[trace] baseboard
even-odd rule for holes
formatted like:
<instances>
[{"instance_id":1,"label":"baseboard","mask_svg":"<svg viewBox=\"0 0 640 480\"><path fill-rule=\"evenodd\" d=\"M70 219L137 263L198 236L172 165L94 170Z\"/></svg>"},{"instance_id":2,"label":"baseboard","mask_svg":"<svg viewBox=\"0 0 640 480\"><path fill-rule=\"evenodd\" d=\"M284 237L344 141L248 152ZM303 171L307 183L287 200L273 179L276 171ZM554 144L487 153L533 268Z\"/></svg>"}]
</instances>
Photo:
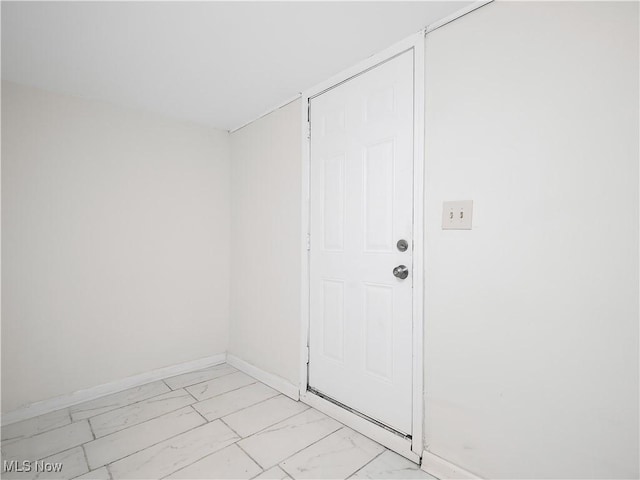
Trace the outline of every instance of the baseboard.
<instances>
[{"instance_id":1,"label":"baseboard","mask_svg":"<svg viewBox=\"0 0 640 480\"><path fill-rule=\"evenodd\" d=\"M189 372L224 363L227 355L223 353L200 359L158 369L105 384L78 391L68 394L37 402L1 415L1 425L5 425L31 418L97 398L103 396L115 393L172 376Z\"/></svg>"},{"instance_id":2,"label":"baseboard","mask_svg":"<svg viewBox=\"0 0 640 480\"><path fill-rule=\"evenodd\" d=\"M421 469L440 480L460 479L467 480L477 480L482 478L434 454L427 451L423 451Z\"/></svg>"},{"instance_id":3,"label":"baseboard","mask_svg":"<svg viewBox=\"0 0 640 480\"><path fill-rule=\"evenodd\" d=\"M420 457L411 450L411 441L387 430L345 409L306 390L300 397L301 401L353 429L393 451L417 464L420 463Z\"/></svg>"},{"instance_id":4,"label":"baseboard","mask_svg":"<svg viewBox=\"0 0 640 480\"><path fill-rule=\"evenodd\" d=\"M295 400L299 400L299 392L298 387L287 380L281 377L263 370L234 355L228 354L226 362L239 370Z\"/></svg>"}]
</instances>

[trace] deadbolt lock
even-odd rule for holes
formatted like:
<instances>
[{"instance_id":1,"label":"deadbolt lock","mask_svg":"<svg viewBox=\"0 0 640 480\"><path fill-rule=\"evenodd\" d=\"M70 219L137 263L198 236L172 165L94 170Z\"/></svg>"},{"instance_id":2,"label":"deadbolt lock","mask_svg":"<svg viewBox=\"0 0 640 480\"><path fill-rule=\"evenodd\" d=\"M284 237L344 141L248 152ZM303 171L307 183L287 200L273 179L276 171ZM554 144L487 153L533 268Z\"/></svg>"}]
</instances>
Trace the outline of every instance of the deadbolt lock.
<instances>
[{"instance_id":1,"label":"deadbolt lock","mask_svg":"<svg viewBox=\"0 0 640 480\"><path fill-rule=\"evenodd\" d=\"M401 252L405 252L408 248L408 243L406 240L402 239L399 239L397 243L397 249Z\"/></svg>"}]
</instances>

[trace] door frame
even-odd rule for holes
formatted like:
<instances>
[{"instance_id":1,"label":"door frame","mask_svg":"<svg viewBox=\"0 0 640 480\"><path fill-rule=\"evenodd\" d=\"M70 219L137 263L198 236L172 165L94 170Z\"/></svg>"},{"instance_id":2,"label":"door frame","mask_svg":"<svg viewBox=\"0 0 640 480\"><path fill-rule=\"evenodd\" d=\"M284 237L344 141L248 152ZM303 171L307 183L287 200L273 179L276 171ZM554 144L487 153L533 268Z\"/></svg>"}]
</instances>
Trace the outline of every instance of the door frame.
<instances>
[{"instance_id":1,"label":"door frame","mask_svg":"<svg viewBox=\"0 0 640 480\"><path fill-rule=\"evenodd\" d=\"M424 176L425 150L425 42L426 28L419 32L302 93L302 176L302 228L300 241L301 247L301 319L299 392L301 400L332 415L353 428L362 432L395 451L418 463L423 451L424 389L424 357L423 353L424 329ZM347 410L333 404L308 391L309 332L310 312L310 271L309 267L310 223L310 139L309 102L312 98L401 54L412 49L414 57L414 128L413 169L413 243L412 356L412 427L410 444L399 436Z\"/></svg>"}]
</instances>

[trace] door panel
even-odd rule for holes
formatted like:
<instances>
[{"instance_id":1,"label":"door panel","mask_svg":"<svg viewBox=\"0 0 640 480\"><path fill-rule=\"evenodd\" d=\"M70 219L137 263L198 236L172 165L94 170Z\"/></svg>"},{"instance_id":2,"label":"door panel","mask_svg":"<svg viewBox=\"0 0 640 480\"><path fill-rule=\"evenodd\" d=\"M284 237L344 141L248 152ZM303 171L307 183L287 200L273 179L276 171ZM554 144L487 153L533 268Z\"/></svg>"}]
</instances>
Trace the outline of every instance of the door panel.
<instances>
[{"instance_id":1,"label":"door panel","mask_svg":"<svg viewBox=\"0 0 640 480\"><path fill-rule=\"evenodd\" d=\"M310 230L310 268L309 387L403 433L411 433L412 322L413 96L413 51L408 51L311 99L310 104L311 139ZM398 264L409 267L409 276L402 281L391 273ZM408 241L409 249L401 253L395 245L400 238Z\"/></svg>"},{"instance_id":2,"label":"door panel","mask_svg":"<svg viewBox=\"0 0 640 480\"><path fill-rule=\"evenodd\" d=\"M363 204L364 208L364 250L371 253L378 252L392 253L393 247L393 205L394 187L393 183L394 147L392 140L387 140L375 145L366 146L364 152L363 178L364 192Z\"/></svg>"},{"instance_id":3,"label":"door panel","mask_svg":"<svg viewBox=\"0 0 640 480\"><path fill-rule=\"evenodd\" d=\"M322 294L323 298L322 310L323 316L322 322L323 334L323 354L327 357L339 362L344 361L344 282L337 280L323 280L323 290Z\"/></svg>"}]
</instances>

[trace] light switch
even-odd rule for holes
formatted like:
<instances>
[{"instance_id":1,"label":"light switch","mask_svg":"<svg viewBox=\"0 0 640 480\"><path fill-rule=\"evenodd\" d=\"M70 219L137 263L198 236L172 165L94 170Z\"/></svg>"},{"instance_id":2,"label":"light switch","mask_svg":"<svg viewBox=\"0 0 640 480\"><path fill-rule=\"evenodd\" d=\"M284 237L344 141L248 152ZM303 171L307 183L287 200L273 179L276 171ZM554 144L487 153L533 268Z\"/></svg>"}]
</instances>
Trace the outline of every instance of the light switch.
<instances>
[{"instance_id":1,"label":"light switch","mask_svg":"<svg viewBox=\"0 0 640 480\"><path fill-rule=\"evenodd\" d=\"M442 229L447 229L468 230L472 229L472 223L473 201L469 200L463 201L453 201L443 202Z\"/></svg>"}]
</instances>

